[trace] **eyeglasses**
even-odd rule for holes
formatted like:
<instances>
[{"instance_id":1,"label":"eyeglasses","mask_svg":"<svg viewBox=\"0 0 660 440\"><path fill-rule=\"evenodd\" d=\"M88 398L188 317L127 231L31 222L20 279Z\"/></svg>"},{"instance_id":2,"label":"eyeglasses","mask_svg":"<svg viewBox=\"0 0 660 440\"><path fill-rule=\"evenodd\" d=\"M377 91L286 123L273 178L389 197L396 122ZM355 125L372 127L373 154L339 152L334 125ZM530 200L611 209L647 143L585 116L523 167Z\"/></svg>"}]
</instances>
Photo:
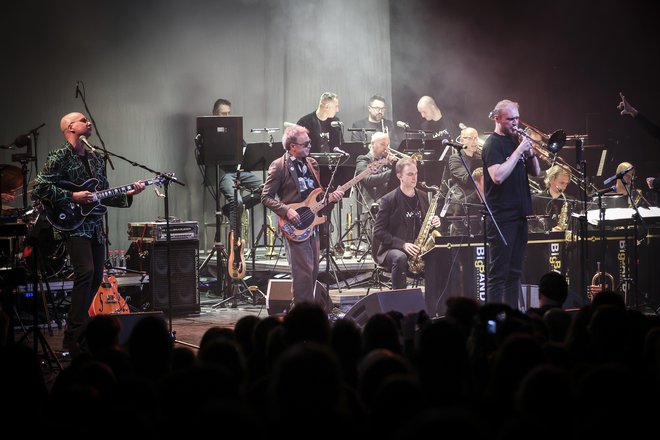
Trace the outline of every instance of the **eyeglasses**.
<instances>
[{"instance_id":1,"label":"eyeglasses","mask_svg":"<svg viewBox=\"0 0 660 440\"><path fill-rule=\"evenodd\" d=\"M305 148L309 148L311 144L311 141L309 140L303 143L300 143L292 142L291 145L296 145Z\"/></svg>"},{"instance_id":2,"label":"eyeglasses","mask_svg":"<svg viewBox=\"0 0 660 440\"><path fill-rule=\"evenodd\" d=\"M370 106L368 107L375 111L381 113L379 112L384 112L385 110L385 108L383 107L376 107Z\"/></svg>"}]
</instances>

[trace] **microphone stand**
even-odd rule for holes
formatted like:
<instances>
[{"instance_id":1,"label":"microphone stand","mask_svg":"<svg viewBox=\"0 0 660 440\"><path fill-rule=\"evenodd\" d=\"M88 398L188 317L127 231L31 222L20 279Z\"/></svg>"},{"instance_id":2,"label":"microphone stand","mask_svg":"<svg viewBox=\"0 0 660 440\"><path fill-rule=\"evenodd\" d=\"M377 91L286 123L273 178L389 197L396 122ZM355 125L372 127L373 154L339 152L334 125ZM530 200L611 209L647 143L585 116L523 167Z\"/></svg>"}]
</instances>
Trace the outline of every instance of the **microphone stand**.
<instances>
[{"instance_id":1,"label":"microphone stand","mask_svg":"<svg viewBox=\"0 0 660 440\"><path fill-rule=\"evenodd\" d=\"M491 209L486 200L485 196L481 191L472 174L462 153L461 154L462 149L458 151L459 157L477 193L481 199L486 210L501 239L506 247L508 244L493 214ZM483 227L484 231L483 230L484 243L486 275L484 281L484 301L487 302L488 294L488 262L489 254L487 250L487 224L486 220L487 218L484 213Z\"/></svg>"},{"instance_id":2,"label":"microphone stand","mask_svg":"<svg viewBox=\"0 0 660 440\"><path fill-rule=\"evenodd\" d=\"M83 80L76 83L76 97L80 96L82 102L86 112L92 123L95 132L102 146L104 163L104 171L107 177L107 165L109 164L112 170L115 169L111 159L106 149L104 140L101 136L96 122L91 111L87 105L85 88ZM109 227L108 214L107 210L104 214L104 233L106 237L105 244L105 255L108 255L109 248L111 244L109 238ZM78 87L82 84L82 88Z\"/></svg>"},{"instance_id":3,"label":"microphone stand","mask_svg":"<svg viewBox=\"0 0 660 440\"><path fill-rule=\"evenodd\" d=\"M331 222L332 207L329 202L329 195L335 175L339 167L337 163L333 170L322 199L326 205L324 209L329 209L327 216L327 221L324 223L327 230L326 238L327 240L325 252L326 268L325 270L326 274L326 292L329 298L330 292L329 282L330 272L330 265L332 264L333 268L332 269L334 278L339 292L341 293L340 284L337 275L339 268L336 262L333 258L330 252L331 242L331 236L332 220ZM347 289L351 288L344 279Z\"/></svg>"},{"instance_id":4,"label":"microphone stand","mask_svg":"<svg viewBox=\"0 0 660 440\"><path fill-rule=\"evenodd\" d=\"M637 248L638 247L637 240L638 235L637 230L637 225L640 224L643 228L644 233L643 234L645 237L648 233L648 228L639 212L638 207L634 199L633 193L623 179L623 175L620 178L626 191L630 204L635 212L632 217L633 221L633 255L632 259L633 273L632 279L628 278L632 285L634 292L633 291L634 306L637 310L638 306L637 298L639 293L637 284L638 276L638 264L636 264L638 251ZM628 249L626 244L626 254ZM630 267L629 263L628 267ZM631 184L632 186L632 179Z\"/></svg>"},{"instance_id":5,"label":"microphone stand","mask_svg":"<svg viewBox=\"0 0 660 440\"><path fill-rule=\"evenodd\" d=\"M166 252L168 289L168 329L171 337L174 342L185 343L176 340L176 333L172 328L172 291L171 268L171 238L169 208L169 187L170 183L175 183L185 187L186 185L175 177L173 173L166 173L154 170L144 165L129 159L123 156L104 149L104 153L121 159L133 166L141 168L159 176L163 177L163 181L164 195L158 195L164 198L164 213L166 221Z\"/></svg>"}]
</instances>

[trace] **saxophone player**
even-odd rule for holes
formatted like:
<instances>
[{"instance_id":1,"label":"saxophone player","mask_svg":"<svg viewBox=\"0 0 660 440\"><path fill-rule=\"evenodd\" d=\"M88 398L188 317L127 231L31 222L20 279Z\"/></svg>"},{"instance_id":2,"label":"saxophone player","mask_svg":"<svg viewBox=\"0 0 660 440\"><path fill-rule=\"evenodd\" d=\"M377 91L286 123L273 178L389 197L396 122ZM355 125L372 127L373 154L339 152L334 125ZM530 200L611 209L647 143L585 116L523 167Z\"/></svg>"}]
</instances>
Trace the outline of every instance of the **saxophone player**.
<instances>
[{"instance_id":1,"label":"saxophone player","mask_svg":"<svg viewBox=\"0 0 660 440\"><path fill-rule=\"evenodd\" d=\"M407 287L407 272L408 258L420 254L421 248L415 243L429 208L429 202L426 194L416 188L418 172L416 162L411 158L403 158L397 161L395 168L396 176L400 183L398 188L384 195L379 202L380 208L376 217L374 229L374 236L380 243L375 257L377 263L391 270L392 289L401 289ZM440 218L435 214L430 220L432 227L440 227Z\"/></svg>"},{"instance_id":2,"label":"saxophone player","mask_svg":"<svg viewBox=\"0 0 660 440\"><path fill-rule=\"evenodd\" d=\"M569 171L559 165L555 165L546 170L546 176L544 180L545 190L538 194L534 194L532 202L534 215L541 216L538 220L540 224L538 232L555 231L562 231L566 229L565 219L561 216L562 210L568 211L570 202L574 200L566 196L565 192L570 182L571 176Z\"/></svg>"}]
</instances>

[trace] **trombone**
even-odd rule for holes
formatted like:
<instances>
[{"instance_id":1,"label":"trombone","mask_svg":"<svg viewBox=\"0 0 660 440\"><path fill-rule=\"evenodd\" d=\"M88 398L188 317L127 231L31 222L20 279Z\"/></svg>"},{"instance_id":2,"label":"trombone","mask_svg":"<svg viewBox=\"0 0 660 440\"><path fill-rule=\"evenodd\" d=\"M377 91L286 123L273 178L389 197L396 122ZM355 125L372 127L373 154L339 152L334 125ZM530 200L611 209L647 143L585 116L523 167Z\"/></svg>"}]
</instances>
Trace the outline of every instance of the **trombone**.
<instances>
[{"instance_id":1,"label":"trombone","mask_svg":"<svg viewBox=\"0 0 660 440\"><path fill-rule=\"evenodd\" d=\"M403 158L410 159L414 160L418 162L422 160L422 154L417 152L410 155L404 153L399 151L389 148L387 149L388 155L393 156L398 160Z\"/></svg>"},{"instance_id":2,"label":"trombone","mask_svg":"<svg viewBox=\"0 0 660 440\"><path fill-rule=\"evenodd\" d=\"M569 174L571 182L580 188L581 182L578 176L582 176L582 172L575 168L565 161L562 157L558 155L559 150L565 145L567 138L566 133L562 130L557 130L550 135L544 133L537 128L521 120L520 123L526 126L525 131L518 127L514 127L514 131L519 135L528 139L532 142L534 150L542 159L550 165L557 165L564 169ZM534 138L529 132L530 130L540 136L541 140Z\"/></svg>"}]
</instances>

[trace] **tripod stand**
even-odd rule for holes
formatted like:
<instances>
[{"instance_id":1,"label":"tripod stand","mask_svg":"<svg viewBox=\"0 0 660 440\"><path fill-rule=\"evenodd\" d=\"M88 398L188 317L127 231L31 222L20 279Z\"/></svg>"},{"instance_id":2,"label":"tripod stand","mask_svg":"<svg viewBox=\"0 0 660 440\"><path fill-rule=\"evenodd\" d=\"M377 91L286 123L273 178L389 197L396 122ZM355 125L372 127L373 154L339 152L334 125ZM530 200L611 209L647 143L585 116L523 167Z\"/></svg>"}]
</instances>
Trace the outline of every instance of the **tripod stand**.
<instances>
[{"instance_id":1,"label":"tripod stand","mask_svg":"<svg viewBox=\"0 0 660 440\"><path fill-rule=\"evenodd\" d=\"M53 363L60 372L63 369L52 348L39 328L38 319L38 315L37 298L40 297L44 304L47 318L47 305L46 307L43 291L39 292L39 287L40 283L39 276L39 272L50 293L50 288L47 280L44 275L43 268L43 264L39 250L39 245L33 239L29 239L27 244L31 246L33 255L32 274L32 307L33 321L32 326L22 337L19 342L20 343L29 337L32 332L33 336L33 349L36 355L39 353L39 344L41 347L43 357L53 371Z\"/></svg>"},{"instance_id":2,"label":"tripod stand","mask_svg":"<svg viewBox=\"0 0 660 440\"><path fill-rule=\"evenodd\" d=\"M220 234L221 234L222 212L220 201L220 168L219 164L216 164L215 195L215 225L214 244L212 249L201 264L199 268L200 273L207 265L210 262L214 255L216 256L216 282L210 290L215 295L220 296L222 292L226 292L227 286L226 287L225 273L222 269L223 265L223 261L226 261L226 254L224 250L224 245L222 244Z\"/></svg>"}]
</instances>

